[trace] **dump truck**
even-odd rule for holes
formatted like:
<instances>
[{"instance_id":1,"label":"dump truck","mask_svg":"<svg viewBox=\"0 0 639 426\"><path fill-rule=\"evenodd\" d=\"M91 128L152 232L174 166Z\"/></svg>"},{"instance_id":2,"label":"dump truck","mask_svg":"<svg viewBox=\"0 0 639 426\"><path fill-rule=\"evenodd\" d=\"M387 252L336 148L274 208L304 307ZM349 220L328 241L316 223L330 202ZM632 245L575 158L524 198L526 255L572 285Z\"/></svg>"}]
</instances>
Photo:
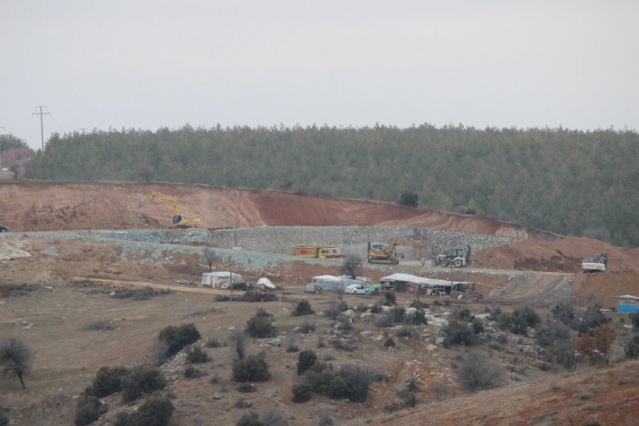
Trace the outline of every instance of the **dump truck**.
<instances>
[{"instance_id":1,"label":"dump truck","mask_svg":"<svg viewBox=\"0 0 639 426\"><path fill-rule=\"evenodd\" d=\"M593 258L583 259L582 264L582 272L605 272L607 268L607 260L608 262L607 252L603 252L598 254Z\"/></svg>"},{"instance_id":2,"label":"dump truck","mask_svg":"<svg viewBox=\"0 0 639 426\"><path fill-rule=\"evenodd\" d=\"M340 259L344 258L344 254L342 253L340 249L334 246L314 246L311 245L307 246L292 246L292 255L294 256L310 258L329 259Z\"/></svg>"}]
</instances>

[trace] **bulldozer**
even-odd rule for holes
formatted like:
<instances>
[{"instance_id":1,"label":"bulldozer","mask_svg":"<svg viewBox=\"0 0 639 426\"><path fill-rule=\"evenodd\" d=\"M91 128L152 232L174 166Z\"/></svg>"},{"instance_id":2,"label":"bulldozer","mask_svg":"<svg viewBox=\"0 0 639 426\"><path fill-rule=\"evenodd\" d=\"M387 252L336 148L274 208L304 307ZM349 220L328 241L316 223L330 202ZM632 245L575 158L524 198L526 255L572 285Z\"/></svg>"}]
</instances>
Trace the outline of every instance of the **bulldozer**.
<instances>
[{"instance_id":1,"label":"bulldozer","mask_svg":"<svg viewBox=\"0 0 639 426\"><path fill-rule=\"evenodd\" d=\"M460 268L469 264L471 257L471 247L469 244L464 254L464 249L460 248L455 248L451 249L448 253L436 256L435 261L435 265L438 266L447 267L451 265L457 268Z\"/></svg>"},{"instance_id":2,"label":"bulldozer","mask_svg":"<svg viewBox=\"0 0 639 426\"><path fill-rule=\"evenodd\" d=\"M420 241L397 240L386 244L368 242L368 262L372 264L390 264L395 265L399 264L399 260L397 257L396 247L401 246L411 246L415 248L415 255L417 259L421 258L423 243Z\"/></svg>"},{"instance_id":3,"label":"bulldozer","mask_svg":"<svg viewBox=\"0 0 639 426\"><path fill-rule=\"evenodd\" d=\"M139 204L139 210L143 207L145 203L157 199L169 206L175 211L172 220L173 227L181 228L199 227L201 222L199 218L189 217L185 217L182 213L180 208L176 202L158 191L151 191Z\"/></svg>"},{"instance_id":4,"label":"bulldozer","mask_svg":"<svg viewBox=\"0 0 639 426\"><path fill-rule=\"evenodd\" d=\"M602 252L597 254L594 258L583 259L582 264L582 272L605 272L607 268L607 264L608 258L607 252Z\"/></svg>"}]
</instances>

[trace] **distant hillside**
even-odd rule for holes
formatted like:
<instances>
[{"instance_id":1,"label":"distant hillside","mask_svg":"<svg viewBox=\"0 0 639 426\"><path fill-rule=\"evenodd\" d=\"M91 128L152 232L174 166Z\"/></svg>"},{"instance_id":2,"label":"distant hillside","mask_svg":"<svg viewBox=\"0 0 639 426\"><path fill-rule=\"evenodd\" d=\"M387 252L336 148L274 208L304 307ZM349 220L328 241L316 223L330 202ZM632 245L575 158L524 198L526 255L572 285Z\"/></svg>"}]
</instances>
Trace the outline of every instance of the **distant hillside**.
<instances>
[{"instance_id":1,"label":"distant hillside","mask_svg":"<svg viewBox=\"0 0 639 426\"><path fill-rule=\"evenodd\" d=\"M397 202L403 193L413 196L419 206L435 210L471 213L490 218L508 220L566 235L585 236L609 241L618 246L639 247L639 225L635 218L639 207L639 136L636 132L607 130L586 132L557 129L477 129L460 126L437 127L423 125L405 129L381 126L357 129L328 127L195 129L188 125L178 130L161 129L156 132L131 130L54 135L40 154L30 164L27 178L59 180L160 181L264 189L278 189L294 193Z\"/></svg>"},{"instance_id":2,"label":"distant hillside","mask_svg":"<svg viewBox=\"0 0 639 426\"><path fill-rule=\"evenodd\" d=\"M146 195L153 191L160 191L178 204L184 215L199 217L203 228L278 226L343 226L374 225L417 226L505 236L518 235L523 227L516 224L490 220L474 216L451 214L423 209L410 208L389 203L297 195L279 191L264 191L181 184L19 181L0 181L0 199L4 200L0 223L6 224L11 231L30 231L154 228L170 228L174 209L160 201L143 202Z\"/></svg>"}]
</instances>

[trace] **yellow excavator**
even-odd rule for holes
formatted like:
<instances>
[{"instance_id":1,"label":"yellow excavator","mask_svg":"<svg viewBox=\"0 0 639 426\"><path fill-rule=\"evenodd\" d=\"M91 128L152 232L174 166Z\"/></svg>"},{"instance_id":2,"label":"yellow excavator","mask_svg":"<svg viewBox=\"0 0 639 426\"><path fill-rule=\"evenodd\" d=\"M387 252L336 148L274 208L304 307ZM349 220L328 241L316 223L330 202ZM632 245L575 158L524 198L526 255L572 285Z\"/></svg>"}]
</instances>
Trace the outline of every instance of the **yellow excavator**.
<instances>
[{"instance_id":1,"label":"yellow excavator","mask_svg":"<svg viewBox=\"0 0 639 426\"><path fill-rule=\"evenodd\" d=\"M172 219L172 223L174 227L181 228L199 227L201 222L199 218L185 217L182 213L180 208L177 203L172 200L168 197L158 191L152 191L140 202L139 207L141 209L143 205L147 202L157 199L161 201L172 208L175 214Z\"/></svg>"}]
</instances>

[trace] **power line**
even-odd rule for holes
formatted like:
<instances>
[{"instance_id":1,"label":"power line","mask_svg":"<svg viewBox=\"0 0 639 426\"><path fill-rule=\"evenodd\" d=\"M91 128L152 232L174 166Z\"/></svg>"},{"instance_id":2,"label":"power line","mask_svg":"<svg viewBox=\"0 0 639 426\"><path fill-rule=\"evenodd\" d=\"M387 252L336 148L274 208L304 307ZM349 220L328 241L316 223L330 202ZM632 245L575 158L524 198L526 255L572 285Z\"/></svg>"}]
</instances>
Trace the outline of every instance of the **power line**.
<instances>
[{"instance_id":1,"label":"power line","mask_svg":"<svg viewBox=\"0 0 639 426\"><path fill-rule=\"evenodd\" d=\"M44 145L43 126L43 116L46 115L51 115L49 114L51 113L47 112L46 113L41 110L44 108L46 108L46 106L36 106L35 108L39 109L39 112L33 113L31 114L34 115L38 115L40 116L41 128L41 136L42 152L44 149Z\"/></svg>"}]
</instances>

